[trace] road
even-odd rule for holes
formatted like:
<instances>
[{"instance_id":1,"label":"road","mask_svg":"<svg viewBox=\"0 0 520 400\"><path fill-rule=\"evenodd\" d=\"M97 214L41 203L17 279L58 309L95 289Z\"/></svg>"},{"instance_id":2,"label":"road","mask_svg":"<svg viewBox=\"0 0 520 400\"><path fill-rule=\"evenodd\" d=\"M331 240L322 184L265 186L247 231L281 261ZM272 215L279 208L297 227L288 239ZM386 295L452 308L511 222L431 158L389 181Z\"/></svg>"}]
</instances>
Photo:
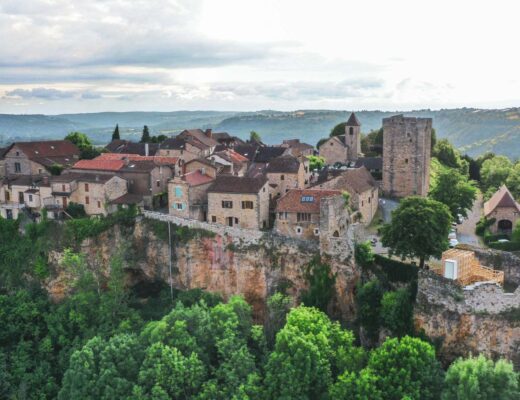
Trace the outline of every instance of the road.
<instances>
[{"instance_id":1,"label":"road","mask_svg":"<svg viewBox=\"0 0 520 400\"><path fill-rule=\"evenodd\" d=\"M461 224L457 226L457 236L459 243L467 244L477 246L482 246L481 240L475 233L475 229L476 225L480 219L482 214L483 201L480 193L474 203L473 208L468 212L468 216Z\"/></svg>"}]
</instances>

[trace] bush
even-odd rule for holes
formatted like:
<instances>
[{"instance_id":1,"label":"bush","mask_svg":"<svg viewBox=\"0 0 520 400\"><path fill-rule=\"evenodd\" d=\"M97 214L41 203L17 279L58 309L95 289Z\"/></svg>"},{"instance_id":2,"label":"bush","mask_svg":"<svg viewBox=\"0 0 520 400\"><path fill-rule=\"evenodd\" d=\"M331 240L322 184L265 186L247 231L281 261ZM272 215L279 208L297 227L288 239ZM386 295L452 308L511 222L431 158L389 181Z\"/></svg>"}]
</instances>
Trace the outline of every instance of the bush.
<instances>
[{"instance_id":1,"label":"bush","mask_svg":"<svg viewBox=\"0 0 520 400\"><path fill-rule=\"evenodd\" d=\"M487 245L491 248L504 251L520 251L520 242L517 242L512 241L508 242L491 242Z\"/></svg>"},{"instance_id":2,"label":"bush","mask_svg":"<svg viewBox=\"0 0 520 400\"><path fill-rule=\"evenodd\" d=\"M410 293L407 289L398 289L400 290L384 293L381 303L381 318L383 326L387 328L395 335L399 337L413 333L413 302Z\"/></svg>"},{"instance_id":3,"label":"bush","mask_svg":"<svg viewBox=\"0 0 520 400\"><path fill-rule=\"evenodd\" d=\"M367 338L375 343L379 337L380 321L380 317L381 301L383 297L383 289L380 283L377 279L371 281L358 288L356 296L357 316L359 324L365 329Z\"/></svg>"},{"instance_id":4,"label":"bush","mask_svg":"<svg viewBox=\"0 0 520 400\"><path fill-rule=\"evenodd\" d=\"M356 263L363 267L369 266L373 264L375 259L370 242L366 241L366 242L356 244L355 249L355 259Z\"/></svg>"},{"instance_id":5,"label":"bush","mask_svg":"<svg viewBox=\"0 0 520 400\"><path fill-rule=\"evenodd\" d=\"M496 222L496 218L489 219L489 220L484 217L482 217L479 221L476 226L475 233L480 236L484 236L487 229L488 228Z\"/></svg>"},{"instance_id":6,"label":"bush","mask_svg":"<svg viewBox=\"0 0 520 400\"><path fill-rule=\"evenodd\" d=\"M376 254L375 253L374 258L377 265L381 266L383 271L387 277L389 281L394 282L402 282L406 283L416 281L418 274L418 268L415 266L395 260Z\"/></svg>"},{"instance_id":7,"label":"bush","mask_svg":"<svg viewBox=\"0 0 520 400\"><path fill-rule=\"evenodd\" d=\"M67 214L68 214L73 218L82 218L86 217L84 206L81 204L70 202L65 210Z\"/></svg>"}]
</instances>

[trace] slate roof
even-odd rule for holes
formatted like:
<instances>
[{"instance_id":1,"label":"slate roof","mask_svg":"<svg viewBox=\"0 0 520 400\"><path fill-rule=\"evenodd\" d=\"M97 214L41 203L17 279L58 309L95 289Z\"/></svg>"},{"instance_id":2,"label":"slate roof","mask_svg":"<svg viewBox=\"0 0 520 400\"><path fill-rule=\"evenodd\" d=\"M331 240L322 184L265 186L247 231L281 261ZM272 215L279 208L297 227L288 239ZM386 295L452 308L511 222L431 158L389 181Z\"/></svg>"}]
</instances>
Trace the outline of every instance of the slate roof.
<instances>
[{"instance_id":1,"label":"slate roof","mask_svg":"<svg viewBox=\"0 0 520 400\"><path fill-rule=\"evenodd\" d=\"M256 153L257 150L260 146L256 144L241 144L234 147L234 150L238 153L252 161L254 160Z\"/></svg>"},{"instance_id":2,"label":"slate roof","mask_svg":"<svg viewBox=\"0 0 520 400\"><path fill-rule=\"evenodd\" d=\"M369 170L382 170L383 166L383 162L382 157L361 157L356 160L354 167L358 168L363 166L365 167Z\"/></svg>"},{"instance_id":3,"label":"slate roof","mask_svg":"<svg viewBox=\"0 0 520 400\"><path fill-rule=\"evenodd\" d=\"M118 198L114 199L109 202L111 204L119 204L123 205L132 204L139 204L143 202L143 195L127 193L122 196Z\"/></svg>"},{"instance_id":4,"label":"slate roof","mask_svg":"<svg viewBox=\"0 0 520 400\"><path fill-rule=\"evenodd\" d=\"M126 140L119 140L114 140L104 147L110 152L115 153L134 154L144 156L146 153L145 149L146 143L137 143ZM148 143L149 152L149 156L155 155L159 149L159 144L155 143Z\"/></svg>"},{"instance_id":5,"label":"slate roof","mask_svg":"<svg viewBox=\"0 0 520 400\"><path fill-rule=\"evenodd\" d=\"M216 181L212 184L208 190L208 192L219 193L244 193L257 194L266 183L267 179L264 177L254 178L246 177L242 177L227 175L221 175L216 177Z\"/></svg>"},{"instance_id":6,"label":"slate roof","mask_svg":"<svg viewBox=\"0 0 520 400\"><path fill-rule=\"evenodd\" d=\"M276 212L293 212L316 213L320 213L320 207L321 199L337 195L341 195L341 191L335 190L305 189L291 189L277 201Z\"/></svg>"},{"instance_id":7,"label":"slate roof","mask_svg":"<svg viewBox=\"0 0 520 400\"><path fill-rule=\"evenodd\" d=\"M275 158L283 155L287 148L275 146L263 146L258 148L255 156L254 161L258 163L268 163Z\"/></svg>"},{"instance_id":8,"label":"slate roof","mask_svg":"<svg viewBox=\"0 0 520 400\"><path fill-rule=\"evenodd\" d=\"M69 172L71 173L66 173L59 176L52 177L51 180L52 183L71 182L76 181L94 183L99 183L103 184L107 182L111 179L117 175L103 174L85 173L81 173Z\"/></svg>"},{"instance_id":9,"label":"slate roof","mask_svg":"<svg viewBox=\"0 0 520 400\"><path fill-rule=\"evenodd\" d=\"M520 211L520 204L517 203L512 195L506 186L502 185L498 191L484 204L484 215L487 216L493 212L497 208L516 208L519 213Z\"/></svg>"},{"instance_id":10,"label":"slate roof","mask_svg":"<svg viewBox=\"0 0 520 400\"><path fill-rule=\"evenodd\" d=\"M267 164L266 173L298 173L300 166L299 160L294 157L290 155L285 155L273 159Z\"/></svg>"},{"instance_id":11,"label":"slate roof","mask_svg":"<svg viewBox=\"0 0 520 400\"><path fill-rule=\"evenodd\" d=\"M361 126L361 125L355 114L352 112L346 124L346 126Z\"/></svg>"},{"instance_id":12,"label":"slate roof","mask_svg":"<svg viewBox=\"0 0 520 400\"><path fill-rule=\"evenodd\" d=\"M50 186L47 176L37 175L15 175L10 177L4 177L3 183L10 186L14 185L15 186L46 186L46 187ZM47 179L47 183L45 183L45 179Z\"/></svg>"}]
</instances>

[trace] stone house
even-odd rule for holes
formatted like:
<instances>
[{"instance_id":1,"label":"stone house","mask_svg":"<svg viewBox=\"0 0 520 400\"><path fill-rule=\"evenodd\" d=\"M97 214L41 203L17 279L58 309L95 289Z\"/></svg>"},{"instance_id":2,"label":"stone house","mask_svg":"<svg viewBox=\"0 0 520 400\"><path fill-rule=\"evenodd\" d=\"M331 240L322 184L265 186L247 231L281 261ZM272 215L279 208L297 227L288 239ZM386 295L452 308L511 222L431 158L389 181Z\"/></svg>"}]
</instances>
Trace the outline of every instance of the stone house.
<instances>
[{"instance_id":1,"label":"stone house","mask_svg":"<svg viewBox=\"0 0 520 400\"><path fill-rule=\"evenodd\" d=\"M17 219L20 214L24 213L35 220L40 214L42 209L52 202L51 188L48 175L33 176L25 175L12 175L14 176L4 178L0 186L0 214L3 218L10 219Z\"/></svg>"},{"instance_id":2,"label":"stone house","mask_svg":"<svg viewBox=\"0 0 520 400\"><path fill-rule=\"evenodd\" d=\"M246 144L239 137L229 135L227 132L217 132L212 134L212 138L220 144L215 148L215 151L219 151L223 150L227 148L231 149L238 145Z\"/></svg>"},{"instance_id":3,"label":"stone house","mask_svg":"<svg viewBox=\"0 0 520 400\"><path fill-rule=\"evenodd\" d=\"M124 195L128 192L128 184L126 180L116 175L81 173L67 173L54 177L51 180L52 194L55 201L55 208L64 210L71 202L83 205L86 214L90 216L97 215L107 215L110 209L109 206L110 202Z\"/></svg>"},{"instance_id":4,"label":"stone house","mask_svg":"<svg viewBox=\"0 0 520 400\"><path fill-rule=\"evenodd\" d=\"M179 136L174 138L170 138L163 141L158 152L160 156L176 157L182 159L185 163L196 158L203 158L211 154L211 148L191 137L180 138Z\"/></svg>"},{"instance_id":5,"label":"stone house","mask_svg":"<svg viewBox=\"0 0 520 400\"><path fill-rule=\"evenodd\" d=\"M319 155L324 157L326 164L331 165L338 163L345 164L352 161L356 161L361 153L361 125L354 113L352 113L346 123L345 130L345 134L331 137L319 146Z\"/></svg>"},{"instance_id":6,"label":"stone house","mask_svg":"<svg viewBox=\"0 0 520 400\"><path fill-rule=\"evenodd\" d=\"M390 197L401 198L414 195L426 197L429 191L432 118L415 118L398 115L383 119L383 180L382 189L384 194Z\"/></svg>"},{"instance_id":7,"label":"stone house","mask_svg":"<svg viewBox=\"0 0 520 400\"><path fill-rule=\"evenodd\" d=\"M3 178L5 175L6 177L5 164L5 153L7 152L8 148L0 148L0 178Z\"/></svg>"},{"instance_id":8,"label":"stone house","mask_svg":"<svg viewBox=\"0 0 520 400\"><path fill-rule=\"evenodd\" d=\"M7 149L4 155L5 161L5 171L6 175L51 175L50 169L54 166L60 166L64 168L70 167L79 159L80 151L74 144L66 140L56 140L53 141L15 142Z\"/></svg>"},{"instance_id":9,"label":"stone house","mask_svg":"<svg viewBox=\"0 0 520 400\"><path fill-rule=\"evenodd\" d=\"M484 216L489 220L494 218L495 222L489 228L492 233L501 233L510 234L520 219L520 205L514 198L506 186L504 184L484 205Z\"/></svg>"},{"instance_id":10,"label":"stone house","mask_svg":"<svg viewBox=\"0 0 520 400\"><path fill-rule=\"evenodd\" d=\"M204 132L200 129L188 129L183 131L177 136L178 138L193 139L198 142L203 144L206 148L209 153L204 155L207 156L211 154L215 151L215 147L220 143L212 137L213 133L211 129L206 129Z\"/></svg>"},{"instance_id":11,"label":"stone house","mask_svg":"<svg viewBox=\"0 0 520 400\"><path fill-rule=\"evenodd\" d=\"M213 223L250 229L264 229L269 227L269 200L268 183L266 177L254 178L223 175L217 177L208 190L208 222Z\"/></svg>"},{"instance_id":12,"label":"stone house","mask_svg":"<svg viewBox=\"0 0 520 400\"><path fill-rule=\"evenodd\" d=\"M329 177L330 178L318 183L311 188L327 189L330 190L337 190L342 192L347 191L350 195L350 205L353 211L358 211L362 216L361 220L364 225L369 225L377 212L379 201L379 189L377 183L369 172L364 166L360 168L351 168Z\"/></svg>"},{"instance_id":13,"label":"stone house","mask_svg":"<svg viewBox=\"0 0 520 400\"><path fill-rule=\"evenodd\" d=\"M265 173L269 182L269 195L271 200L274 200L286 193L291 189L304 188L306 183L306 172L304 163L299 161L297 158L290 155L284 155L273 159L268 163L265 169Z\"/></svg>"},{"instance_id":14,"label":"stone house","mask_svg":"<svg viewBox=\"0 0 520 400\"><path fill-rule=\"evenodd\" d=\"M218 166L216 163L211 160L202 158L193 159L185 163L183 168L184 174L188 174L195 171L200 171L203 175L207 175L213 178L215 178L219 172L220 173L223 168L222 166Z\"/></svg>"},{"instance_id":15,"label":"stone house","mask_svg":"<svg viewBox=\"0 0 520 400\"><path fill-rule=\"evenodd\" d=\"M287 148L288 149L285 154L289 154L297 158L300 158L309 156L314 155L314 148L312 145L302 142L298 139L290 139L288 140L283 140L281 147Z\"/></svg>"},{"instance_id":16,"label":"stone house","mask_svg":"<svg viewBox=\"0 0 520 400\"><path fill-rule=\"evenodd\" d=\"M222 173L224 173L239 176L243 176L246 174L249 162L248 158L238 153L232 149L226 149L217 151L207 158L214 162L222 167Z\"/></svg>"},{"instance_id":17,"label":"stone house","mask_svg":"<svg viewBox=\"0 0 520 400\"><path fill-rule=\"evenodd\" d=\"M200 170L196 170L186 173L185 175L171 179L168 184L168 196L169 214L184 218L195 219L201 221L207 221L208 197L208 190L216 178L209 175Z\"/></svg>"},{"instance_id":18,"label":"stone house","mask_svg":"<svg viewBox=\"0 0 520 400\"><path fill-rule=\"evenodd\" d=\"M282 235L310 240L321 240L322 237L341 237L345 234L348 224L348 211L345 205L345 200L341 192L337 190L305 189L292 189L278 200L276 208L276 215L274 231Z\"/></svg>"}]
</instances>

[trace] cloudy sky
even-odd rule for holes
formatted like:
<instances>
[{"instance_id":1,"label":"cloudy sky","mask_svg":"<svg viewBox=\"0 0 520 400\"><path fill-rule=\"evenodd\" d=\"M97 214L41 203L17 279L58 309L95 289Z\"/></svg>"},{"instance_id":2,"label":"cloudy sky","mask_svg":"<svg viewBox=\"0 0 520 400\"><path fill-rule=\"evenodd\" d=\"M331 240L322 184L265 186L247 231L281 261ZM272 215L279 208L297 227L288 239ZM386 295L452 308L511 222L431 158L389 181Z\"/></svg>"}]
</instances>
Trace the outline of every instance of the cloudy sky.
<instances>
[{"instance_id":1,"label":"cloudy sky","mask_svg":"<svg viewBox=\"0 0 520 400\"><path fill-rule=\"evenodd\" d=\"M469 106L490 108L520 106L519 1L443 0L377 0L56 0L0 0L0 113L40 113L55 114L71 112L152 110L165 111L184 109L194 110L325 109L370 109L399 110Z\"/></svg>"}]
</instances>

